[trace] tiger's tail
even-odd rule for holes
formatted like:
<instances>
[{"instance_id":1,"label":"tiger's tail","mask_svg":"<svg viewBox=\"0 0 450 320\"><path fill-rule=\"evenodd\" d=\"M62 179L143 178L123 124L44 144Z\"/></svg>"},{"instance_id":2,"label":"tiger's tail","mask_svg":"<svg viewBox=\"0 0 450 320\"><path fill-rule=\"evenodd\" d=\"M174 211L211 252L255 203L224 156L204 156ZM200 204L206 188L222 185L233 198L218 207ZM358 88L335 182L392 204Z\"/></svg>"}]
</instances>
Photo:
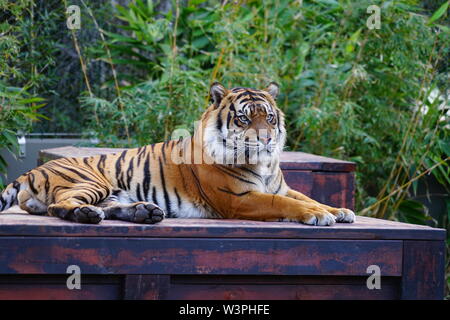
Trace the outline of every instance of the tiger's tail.
<instances>
[{"instance_id":1,"label":"tiger's tail","mask_svg":"<svg viewBox=\"0 0 450 320\"><path fill-rule=\"evenodd\" d=\"M11 183L1 192L0 197L0 212L9 208L14 205L18 205L18 194L21 189L22 184L23 186L22 176L17 179Z\"/></svg>"}]
</instances>

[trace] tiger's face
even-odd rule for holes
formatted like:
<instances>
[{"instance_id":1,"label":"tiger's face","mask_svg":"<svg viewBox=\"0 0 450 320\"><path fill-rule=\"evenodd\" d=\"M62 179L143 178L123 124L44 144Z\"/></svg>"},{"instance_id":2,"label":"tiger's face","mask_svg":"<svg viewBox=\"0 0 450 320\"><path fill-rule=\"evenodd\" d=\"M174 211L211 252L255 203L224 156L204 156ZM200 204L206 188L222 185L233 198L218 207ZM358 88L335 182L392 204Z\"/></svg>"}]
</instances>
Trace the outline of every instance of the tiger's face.
<instances>
[{"instance_id":1,"label":"tiger's face","mask_svg":"<svg viewBox=\"0 0 450 320\"><path fill-rule=\"evenodd\" d=\"M286 135L284 124L284 116L282 112L277 106L275 100L280 88L273 82L266 89L260 90L239 87L228 90L219 83L213 83L210 90L212 104L205 113L201 121L204 126L204 142L205 150L217 163L232 164L252 164L265 163L277 160L284 146Z\"/></svg>"}]
</instances>

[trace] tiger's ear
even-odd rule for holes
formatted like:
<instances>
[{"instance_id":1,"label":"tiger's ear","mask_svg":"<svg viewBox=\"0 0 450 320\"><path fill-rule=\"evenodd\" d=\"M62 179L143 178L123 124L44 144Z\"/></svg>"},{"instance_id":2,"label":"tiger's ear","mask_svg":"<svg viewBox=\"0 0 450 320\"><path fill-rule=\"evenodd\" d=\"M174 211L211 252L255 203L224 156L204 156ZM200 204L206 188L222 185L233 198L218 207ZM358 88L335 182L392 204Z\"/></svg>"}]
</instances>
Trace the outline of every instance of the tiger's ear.
<instances>
[{"instance_id":1,"label":"tiger's ear","mask_svg":"<svg viewBox=\"0 0 450 320\"><path fill-rule=\"evenodd\" d=\"M273 98L275 100L279 93L279 85L277 83L273 82L271 82L264 91L268 92Z\"/></svg>"},{"instance_id":2,"label":"tiger's ear","mask_svg":"<svg viewBox=\"0 0 450 320\"><path fill-rule=\"evenodd\" d=\"M215 106L215 108L219 107L220 104L223 98L226 94L227 93L227 89L221 84L219 82L215 82L211 85L210 90L210 95L211 99Z\"/></svg>"}]
</instances>

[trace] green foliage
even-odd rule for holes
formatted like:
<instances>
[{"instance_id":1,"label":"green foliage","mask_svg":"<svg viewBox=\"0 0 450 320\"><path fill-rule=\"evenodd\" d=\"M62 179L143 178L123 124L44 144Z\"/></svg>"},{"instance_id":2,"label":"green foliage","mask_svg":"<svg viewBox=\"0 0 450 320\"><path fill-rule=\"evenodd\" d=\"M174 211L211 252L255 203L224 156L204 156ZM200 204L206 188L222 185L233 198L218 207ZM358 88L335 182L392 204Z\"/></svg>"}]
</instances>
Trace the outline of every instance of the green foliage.
<instances>
[{"instance_id":1,"label":"green foliage","mask_svg":"<svg viewBox=\"0 0 450 320\"><path fill-rule=\"evenodd\" d=\"M18 146L17 135L20 131L25 132L30 129L32 121L37 121L41 119L49 119L38 113L36 111L44 106L43 99L29 95L24 88L20 88L7 86L4 83L0 82L0 145L14 154L18 154ZM7 168L7 164L4 159L0 155L0 172L5 173ZM0 177L0 189L4 188Z\"/></svg>"},{"instance_id":2,"label":"green foliage","mask_svg":"<svg viewBox=\"0 0 450 320\"><path fill-rule=\"evenodd\" d=\"M32 5L32 1L28 0L22 0L12 3L9 1L0 0L0 10L3 23L0 23L0 54L0 146L6 149L16 155L18 151L18 146L17 135L19 131L27 132L31 127L32 121L47 118L36 112L46 104L41 103L44 99L36 97L29 93L29 88L33 86L33 81L40 81L40 79L31 78L27 84L21 88L6 84L26 77L21 66L17 63L21 59L25 60L29 58L28 54L35 54L35 52L28 52L24 53L21 49L24 40L23 35L18 32L21 30L20 24L25 22L24 18ZM4 159L0 155L0 172L6 173L7 164ZM0 190L4 186L0 177Z\"/></svg>"},{"instance_id":3,"label":"green foliage","mask_svg":"<svg viewBox=\"0 0 450 320\"><path fill-rule=\"evenodd\" d=\"M191 127L207 104L208 84L216 79L227 85L263 87L271 80L280 82L282 94L278 100L279 105L287 115L288 148L356 161L359 165L357 178L358 208L365 208L401 186L422 171L443 159L448 141L448 116L447 75L439 69L449 52L449 33L447 29L428 25L442 17L441 9L430 19L422 14L415 1L382 2L364 1L353 2L333 1L294 2L285 0L221 4L205 1L188 1L183 7L176 1L166 15L156 11L151 1L135 0L126 8L118 6L118 16L123 23L117 33L107 33L107 42L96 48L96 53L107 62L108 56L105 48L110 48L113 64L127 68L118 74L123 96L114 100L93 98L82 99L86 110L95 108L103 122L90 125L104 144L119 143L124 136L124 127L129 125L131 132L127 145L138 145L168 138L173 129L179 126ZM386 218L400 216L405 219L417 217L418 211L412 214L410 203L400 203L414 194L409 186L388 200L386 209L378 207L367 213ZM370 30L366 27L367 7L372 4L380 4L382 13L381 29ZM449 165L445 163L432 172L448 187ZM430 101L431 92L438 93L445 101ZM423 211L421 221L429 221L425 211ZM393 166L395 170L393 177L388 177Z\"/></svg>"}]
</instances>

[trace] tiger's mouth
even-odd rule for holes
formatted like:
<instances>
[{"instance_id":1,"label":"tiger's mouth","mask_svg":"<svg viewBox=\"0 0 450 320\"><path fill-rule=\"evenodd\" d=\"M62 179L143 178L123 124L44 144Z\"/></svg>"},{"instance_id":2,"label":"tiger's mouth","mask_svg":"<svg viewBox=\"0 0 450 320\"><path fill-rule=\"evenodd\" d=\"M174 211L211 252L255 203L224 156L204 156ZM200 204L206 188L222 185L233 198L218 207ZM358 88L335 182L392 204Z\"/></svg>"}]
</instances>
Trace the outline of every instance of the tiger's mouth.
<instances>
[{"instance_id":1,"label":"tiger's mouth","mask_svg":"<svg viewBox=\"0 0 450 320\"><path fill-rule=\"evenodd\" d=\"M222 152L217 153L223 155L227 159L240 159L244 158L251 163L257 163L261 161L266 161L269 159L266 157L273 157L277 156L276 152L277 150L277 146L276 142L272 142L268 144L265 144L261 142L256 140L250 141L241 139L234 137L235 138L221 139L221 144L219 139L218 143L222 149Z\"/></svg>"},{"instance_id":2,"label":"tiger's mouth","mask_svg":"<svg viewBox=\"0 0 450 320\"><path fill-rule=\"evenodd\" d=\"M263 152L265 151L269 153L273 153L275 151L276 147L277 146L273 143L268 144L264 144L260 142L244 142L244 146L246 149L255 150L259 152Z\"/></svg>"}]
</instances>

